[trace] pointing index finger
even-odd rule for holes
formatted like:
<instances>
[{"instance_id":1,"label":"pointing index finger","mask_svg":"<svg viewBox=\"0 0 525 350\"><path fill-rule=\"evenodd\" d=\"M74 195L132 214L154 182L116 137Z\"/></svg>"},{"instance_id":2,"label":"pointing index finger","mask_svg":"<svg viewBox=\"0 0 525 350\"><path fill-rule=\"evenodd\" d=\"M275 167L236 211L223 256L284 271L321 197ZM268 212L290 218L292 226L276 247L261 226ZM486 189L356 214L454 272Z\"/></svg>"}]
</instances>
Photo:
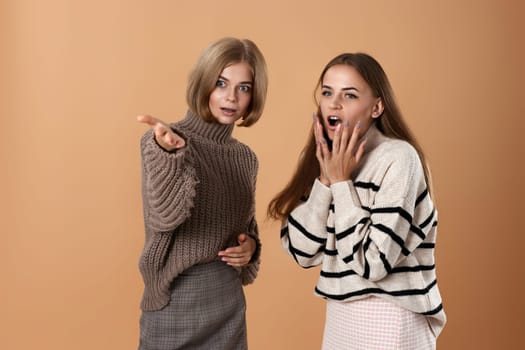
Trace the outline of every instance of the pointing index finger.
<instances>
[{"instance_id":1,"label":"pointing index finger","mask_svg":"<svg viewBox=\"0 0 525 350\"><path fill-rule=\"evenodd\" d=\"M155 118L149 115L140 115L138 116L137 117L137 121L143 123L147 124L151 126L155 126L158 122L159 121Z\"/></svg>"}]
</instances>

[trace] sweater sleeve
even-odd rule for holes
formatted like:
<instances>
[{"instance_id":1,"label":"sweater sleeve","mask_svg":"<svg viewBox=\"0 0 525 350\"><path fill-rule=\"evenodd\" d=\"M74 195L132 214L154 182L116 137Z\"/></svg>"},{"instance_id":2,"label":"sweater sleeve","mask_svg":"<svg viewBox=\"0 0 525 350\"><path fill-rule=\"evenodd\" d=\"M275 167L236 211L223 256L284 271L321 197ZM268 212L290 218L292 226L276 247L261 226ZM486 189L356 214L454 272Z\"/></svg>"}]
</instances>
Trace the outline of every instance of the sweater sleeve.
<instances>
[{"instance_id":1,"label":"sweater sleeve","mask_svg":"<svg viewBox=\"0 0 525 350\"><path fill-rule=\"evenodd\" d=\"M168 232L172 231L189 217L193 202L197 182L189 148L189 140L186 140L186 146L174 152L169 152L160 147L155 140L153 130L148 130L141 139L142 173L142 189L145 225L154 232Z\"/></svg>"},{"instance_id":2,"label":"sweater sleeve","mask_svg":"<svg viewBox=\"0 0 525 350\"><path fill-rule=\"evenodd\" d=\"M241 267L241 276L242 284L245 285L253 283L253 282L257 276L260 266L261 246L261 242L259 238L259 234L258 227L255 217L253 217L250 222L249 227L247 231L248 236L252 238L256 241L256 249L251 258L250 262L245 266Z\"/></svg>"},{"instance_id":3,"label":"sweater sleeve","mask_svg":"<svg viewBox=\"0 0 525 350\"><path fill-rule=\"evenodd\" d=\"M432 227L431 222L435 221L436 213L427 191L423 170L417 153L410 147L406 147L400 152L395 154L395 158L387 168L380 185L371 209L362 205L354 183L350 181L333 184L331 188L334 200L334 219L336 239L336 248L339 256L351 269L364 278L373 281L381 280L397 265L413 252L424 239Z\"/></svg>"},{"instance_id":4,"label":"sweater sleeve","mask_svg":"<svg viewBox=\"0 0 525 350\"><path fill-rule=\"evenodd\" d=\"M258 227L255 215L256 207L255 198L257 177L259 166L258 160L256 155L249 147L245 146L248 156L247 158L250 165L252 193L253 196L246 233L250 237L256 241L256 248L251 258L249 263L241 268L241 280L243 285L245 285L253 283L258 273L260 266L261 244Z\"/></svg>"},{"instance_id":5,"label":"sweater sleeve","mask_svg":"<svg viewBox=\"0 0 525 350\"><path fill-rule=\"evenodd\" d=\"M283 247L296 261L301 266L306 268L316 266L322 263L327 237L327 227L326 227L332 196L329 188L316 179L313 186L309 197L306 201L295 208L284 222L281 231L281 242Z\"/></svg>"}]
</instances>

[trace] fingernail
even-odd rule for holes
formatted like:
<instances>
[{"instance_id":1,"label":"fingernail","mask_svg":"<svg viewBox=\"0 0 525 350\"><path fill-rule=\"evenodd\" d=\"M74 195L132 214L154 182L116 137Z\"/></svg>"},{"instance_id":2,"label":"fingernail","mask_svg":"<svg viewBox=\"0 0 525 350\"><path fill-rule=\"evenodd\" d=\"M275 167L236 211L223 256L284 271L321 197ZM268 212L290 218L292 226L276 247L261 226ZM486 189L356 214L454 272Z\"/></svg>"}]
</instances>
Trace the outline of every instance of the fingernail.
<instances>
[{"instance_id":1,"label":"fingernail","mask_svg":"<svg viewBox=\"0 0 525 350\"><path fill-rule=\"evenodd\" d=\"M346 119L344 122L344 126L347 127L349 126L349 121Z\"/></svg>"},{"instance_id":2,"label":"fingernail","mask_svg":"<svg viewBox=\"0 0 525 350\"><path fill-rule=\"evenodd\" d=\"M356 125L357 129L361 128L360 127L360 124L361 122L359 119Z\"/></svg>"},{"instance_id":3,"label":"fingernail","mask_svg":"<svg viewBox=\"0 0 525 350\"><path fill-rule=\"evenodd\" d=\"M312 116L314 122L315 122L317 118L315 113L313 113Z\"/></svg>"}]
</instances>

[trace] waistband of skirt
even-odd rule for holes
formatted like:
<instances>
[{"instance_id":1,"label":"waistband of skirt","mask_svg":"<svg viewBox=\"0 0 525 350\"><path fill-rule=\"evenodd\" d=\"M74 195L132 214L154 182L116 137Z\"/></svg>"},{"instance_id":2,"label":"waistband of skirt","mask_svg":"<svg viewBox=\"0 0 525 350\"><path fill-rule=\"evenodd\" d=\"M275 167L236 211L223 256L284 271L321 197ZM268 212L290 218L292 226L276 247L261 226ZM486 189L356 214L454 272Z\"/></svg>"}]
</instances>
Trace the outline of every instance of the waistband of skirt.
<instances>
[{"instance_id":1,"label":"waistband of skirt","mask_svg":"<svg viewBox=\"0 0 525 350\"><path fill-rule=\"evenodd\" d=\"M183 276L199 275L211 273L215 273L219 271L228 271L237 272L235 268L229 265L222 261L218 260L216 261L208 262L200 264L193 265L183 271L180 275Z\"/></svg>"}]
</instances>

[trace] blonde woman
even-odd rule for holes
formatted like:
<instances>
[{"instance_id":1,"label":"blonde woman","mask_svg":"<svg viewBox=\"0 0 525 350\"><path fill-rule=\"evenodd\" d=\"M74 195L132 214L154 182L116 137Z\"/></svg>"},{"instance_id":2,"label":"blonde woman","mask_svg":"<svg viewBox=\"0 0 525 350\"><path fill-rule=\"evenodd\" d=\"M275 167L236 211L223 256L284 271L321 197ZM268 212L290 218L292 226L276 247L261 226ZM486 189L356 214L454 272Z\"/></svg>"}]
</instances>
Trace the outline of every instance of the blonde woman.
<instances>
[{"instance_id":1,"label":"blonde woman","mask_svg":"<svg viewBox=\"0 0 525 350\"><path fill-rule=\"evenodd\" d=\"M232 137L233 125L251 126L260 118L265 102L267 87L267 75L264 57L253 42L245 39L223 38L213 43L204 50L190 75L186 96L189 109L183 119L170 125L150 116L139 116L137 120L150 126L141 141L142 163L142 187L146 241L139 263L145 286L140 324L140 349L246 349L245 299L242 285L251 283L256 277L260 262L260 244L255 216L254 196L258 164L256 156L252 150Z\"/></svg>"},{"instance_id":2,"label":"blonde woman","mask_svg":"<svg viewBox=\"0 0 525 350\"><path fill-rule=\"evenodd\" d=\"M314 117L313 131L301 156L298 167L289 184L269 203L269 216L283 221L281 237L283 247L299 265L306 268L321 265L321 271L314 294L327 300L326 320L323 341L323 349L335 350L340 349L433 349L446 320L436 280L434 256L437 220L437 210L432 200L429 172L423 152L404 121L398 108L388 79L379 63L369 55L361 53L345 53L334 58L324 67L317 86L318 110Z\"/></svg>"}]
</instances>

